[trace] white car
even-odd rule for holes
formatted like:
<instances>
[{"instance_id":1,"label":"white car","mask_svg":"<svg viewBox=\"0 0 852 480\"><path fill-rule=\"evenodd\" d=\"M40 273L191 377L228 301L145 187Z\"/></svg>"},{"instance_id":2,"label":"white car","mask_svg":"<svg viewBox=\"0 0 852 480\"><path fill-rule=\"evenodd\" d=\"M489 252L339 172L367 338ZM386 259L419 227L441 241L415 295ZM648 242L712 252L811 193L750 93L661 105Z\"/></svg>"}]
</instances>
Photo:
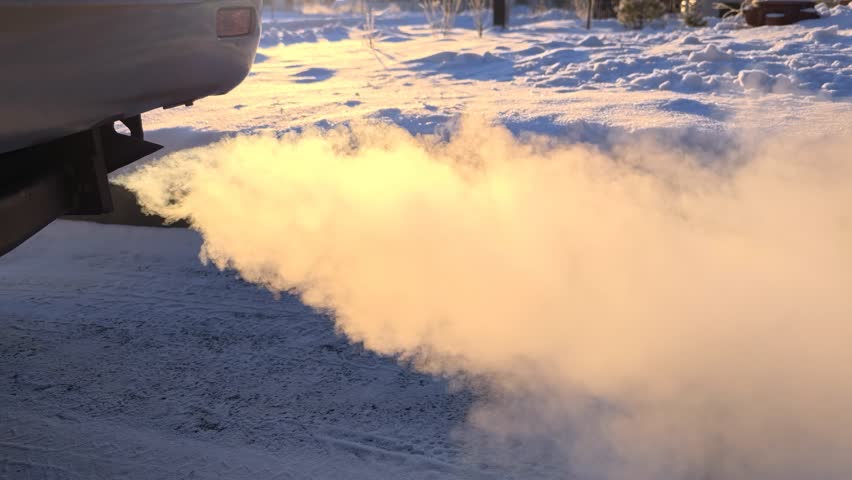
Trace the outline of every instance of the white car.
<instances>
[{"instance_id":1,"label":"white car","mask_svg":"<svg viewBox=\"0 0 852 480\"><path fill-rule=\"evenodd\" d=\"M0 77L0 256L63 214L99 214L111 210L106 174L161 148L144 140L140 114L157 108L191 104L202 97L227 93L241 82L250 72L259 40L262 0L0 0L0 56L3 73ZM115 121L123 122L132 134L128 136L114 132Z\"/></svg>"}]
</instances>

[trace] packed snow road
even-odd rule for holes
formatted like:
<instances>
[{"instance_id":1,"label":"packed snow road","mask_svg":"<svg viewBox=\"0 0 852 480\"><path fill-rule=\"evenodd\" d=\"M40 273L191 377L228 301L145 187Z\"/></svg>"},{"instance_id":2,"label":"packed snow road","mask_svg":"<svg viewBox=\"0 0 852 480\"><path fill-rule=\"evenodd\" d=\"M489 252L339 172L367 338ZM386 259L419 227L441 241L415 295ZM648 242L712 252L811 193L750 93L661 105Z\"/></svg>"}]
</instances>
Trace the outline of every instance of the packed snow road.
<instances>
[{"instance_id":1,"label":"packed snow road","mask_svg":"<svg viewBox=\"0 0 852 480\"><path fill-rule=\"evenodd\" d=\"M464 474L467 468L458 465L460 450L449 433L463 421L470 396L464 392L449 393L447 383L411 372L389 359L374 356L336 336L331 321L286 296L276 300L271 294L197 262L199 240L193 232L59 221L3 260L0 287L3 322L0 338L0 478L401 478L428 478L428 473Z\"/></svg>"},{"instance_id":2,"label":"packed snow road","mask_svg":"<svg viewBox=\"0 0 852 480\"><path fill-rule=\"evenodd\" d=\"M337 334L333 320L286 294L276 295L198 260L201 238L196 232L57 221L0 262L0 478L170 479L183 478L565 478L558 458L481 457L472 444L468 416L482 390L419 373L409 365L373 353ZM490 32L481 40L470 29L470 17L460 17L461 28L446 36L434 35L419 14L387 10L378 15L375 50L365 44L360 15L284 15L267 23L253 75L229 96L206 99L192 108L153 112L146 116L150 139L175 151L245 134L283 134L313 127L323 130L365 118L395 124L412 133L451 137L461 115L475 115L504 126L519 137L542 133L561 142L586 142L603 149L649 135L679 151L724 152L740 131L768 137L793 126L800 136L849 136L852 118L852 9L838 6L822 19L782 28L732 29L725 25L693 30L674 25L639 32L625 31L610 21L599 22L590 35L567 14L517 15L509 33Z\"/></svg>"}]
</instances>

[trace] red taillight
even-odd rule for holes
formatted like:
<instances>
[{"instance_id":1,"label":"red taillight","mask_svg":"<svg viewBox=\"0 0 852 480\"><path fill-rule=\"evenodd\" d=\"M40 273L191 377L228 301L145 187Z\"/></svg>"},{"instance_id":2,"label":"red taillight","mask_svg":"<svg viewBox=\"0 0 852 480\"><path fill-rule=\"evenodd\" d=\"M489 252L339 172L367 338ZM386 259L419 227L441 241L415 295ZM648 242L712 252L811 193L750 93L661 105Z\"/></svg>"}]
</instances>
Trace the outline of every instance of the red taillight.
<instances>
[{"instance_id":1,"label":"red taillight","mask_svg":"<svg viewBox=\"0 0 852 480\"><path fill-rule=\"evenodd\" d=\"M217 35L220 37L233 37L249 35L252 31L253 23L253 8L226 8L218 10L217 15Z\"/></svg>"}]
</instances>

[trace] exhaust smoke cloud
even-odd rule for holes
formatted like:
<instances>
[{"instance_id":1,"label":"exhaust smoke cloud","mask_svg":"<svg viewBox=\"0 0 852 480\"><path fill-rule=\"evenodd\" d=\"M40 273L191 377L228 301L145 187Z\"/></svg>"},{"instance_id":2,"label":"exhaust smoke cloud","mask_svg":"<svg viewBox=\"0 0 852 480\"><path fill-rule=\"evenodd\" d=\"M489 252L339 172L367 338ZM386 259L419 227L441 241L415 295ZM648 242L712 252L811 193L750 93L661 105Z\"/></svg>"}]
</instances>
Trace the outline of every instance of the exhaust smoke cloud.
<instances>
[{"instance_id":1,"label":"exhaust smoke cloud","mask_svg":"<svg viewBox=\"0 0 852 480\"><path fill-rule=\"evenodd\" d=\"M397 127L373 124L274 137L241 137L171 155L122 179L148 210L173 220L186 218L204 236L202 258L274 291L296 291L307 304L332 312L340 332L377 352L410 360L420 369L437 374L465 374L484 379L490 394L469 415L480 450L510 449L506 464L528 463L559 477L642 480L691 479L849 479L852 470L852 262L852 139L836 138L814 143L794 138L741 148L725 157L686 152L639 138L603 151L588 146L564 145L547 138L516 138L505 129L466 118L448 139L416 138Z\"/></svg>"}]
</instances>

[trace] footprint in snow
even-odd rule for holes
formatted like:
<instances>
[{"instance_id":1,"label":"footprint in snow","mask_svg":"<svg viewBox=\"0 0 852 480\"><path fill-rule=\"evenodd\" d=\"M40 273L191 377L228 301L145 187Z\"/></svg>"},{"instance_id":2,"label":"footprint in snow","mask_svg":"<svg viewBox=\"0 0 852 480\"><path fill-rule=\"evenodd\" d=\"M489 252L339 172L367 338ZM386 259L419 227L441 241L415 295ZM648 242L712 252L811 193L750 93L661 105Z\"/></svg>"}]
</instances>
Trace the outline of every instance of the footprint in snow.
<instances>
[{"instance_id":1,"label":"footprint in snow","mask_svg":"<svg viewBox=\"0 0 852 480\"><path fill-rule=\"evenodd\" d=\"M604 42L599 38L593 35L588 35L577 45L584 47L600 47L604 46Z\"/></svg>"},{"instance_id":2,"label":"footprint in snow","mask_svg":"<svg viewBox=\"0 0 852 480\"><path fill-rule=\"evenodd\" d=\"M336 71L334 70L322 68L310 68L293 75L292 76L297 78L296 83L312 83L324 81L330 79L335 75Z\"/></svg>"},{"instance_id":3,"label":"footprint in snow","mask_svg":"<svg viewBox=\"0 0 852 480\"><path fill-rule=\"evenodd\" d=\"M692 35L689 35L680 40L680 44L683 45L700 45L703 43L698 38Z\"/></svg>"}]
</instances>

